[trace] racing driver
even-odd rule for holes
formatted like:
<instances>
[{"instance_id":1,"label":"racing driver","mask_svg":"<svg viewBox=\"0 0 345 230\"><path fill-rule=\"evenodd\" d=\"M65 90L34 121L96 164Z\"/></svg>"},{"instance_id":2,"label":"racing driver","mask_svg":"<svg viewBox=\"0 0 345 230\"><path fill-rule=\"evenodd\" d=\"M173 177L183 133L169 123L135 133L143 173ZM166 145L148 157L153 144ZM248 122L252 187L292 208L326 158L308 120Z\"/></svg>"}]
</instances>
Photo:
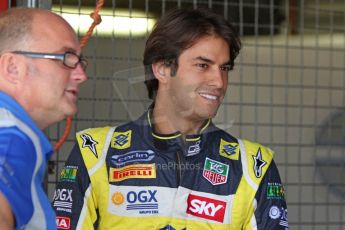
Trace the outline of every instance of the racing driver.
<instances>
[{"instance_id":1,"label":"racing driver","mask_svg":"<svg viewBox=\"0 0 345 230\"><path fill-rule=\"evenodd\" d=\"M147 40L144 53L145 81L149 96L154 101L146 112L137 120L115 127L104 127L88 129L76 134L77 141L60 175L53 202L53 206L56 211L58 228L63 229L214 229L240 229L251 230L288 229L287 208L284 196L284 191L276 165L273 160L273 152L268 148L250 141L238 139L213 124L212 120L225 96L228 85L228 76L241 47L241 42L234 29L225 19L209 10L193 9L178 9L169 12L162 17Z\"/></svg>"}]
</instances>

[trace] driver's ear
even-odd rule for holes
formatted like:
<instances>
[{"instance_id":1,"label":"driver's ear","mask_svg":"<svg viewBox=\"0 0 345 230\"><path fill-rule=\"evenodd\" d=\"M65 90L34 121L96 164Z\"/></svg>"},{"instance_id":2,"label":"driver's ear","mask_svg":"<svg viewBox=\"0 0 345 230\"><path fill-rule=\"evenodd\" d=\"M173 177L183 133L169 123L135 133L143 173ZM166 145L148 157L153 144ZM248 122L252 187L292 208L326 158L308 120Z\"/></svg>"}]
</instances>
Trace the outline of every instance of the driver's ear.
<instances>
[{"instance_id":1,"label":"driver's ear","mask_svg":"<svg viewBox=\"0 0 345 230\"><path fill-rule=\"evenodd\" d=\"M152 69L155 76L158 81L163 83L168 81L171 76L171 65L168 65L164 62L166 61L160 61L152 64Z\"/></svg>"}]
</instances>

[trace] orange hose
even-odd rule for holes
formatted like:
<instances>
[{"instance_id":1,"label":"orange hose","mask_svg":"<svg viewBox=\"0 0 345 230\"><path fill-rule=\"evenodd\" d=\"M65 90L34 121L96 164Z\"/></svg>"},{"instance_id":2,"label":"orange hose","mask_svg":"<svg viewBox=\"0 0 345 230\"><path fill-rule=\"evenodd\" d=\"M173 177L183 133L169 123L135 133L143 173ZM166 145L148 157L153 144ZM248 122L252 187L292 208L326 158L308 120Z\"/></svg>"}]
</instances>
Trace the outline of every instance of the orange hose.
<instances>
[{"instance_id":1,"label":"orange hose","mask_svg":"<svg viewBox=\"0 0 345 230\"><path fill-rule=\"evenodd\" d=\"M90 14L90 16L93 20L93 22L91 26L89 28L87 32L83 37L81 40L80 45L80 46L82 49L91 36L94 29L97 25L101 23L101 17L99 14L99 12L102 7L104 3L104 0L98 0L96 7L94 12ZM70 133L72 122L72 117L70 116L69 115L66 119L66 123L64 132L60 139L59 140L54 146L54 150L57 152L61 147L64 143L68 137Z\"/></svg>"}]
</instances>

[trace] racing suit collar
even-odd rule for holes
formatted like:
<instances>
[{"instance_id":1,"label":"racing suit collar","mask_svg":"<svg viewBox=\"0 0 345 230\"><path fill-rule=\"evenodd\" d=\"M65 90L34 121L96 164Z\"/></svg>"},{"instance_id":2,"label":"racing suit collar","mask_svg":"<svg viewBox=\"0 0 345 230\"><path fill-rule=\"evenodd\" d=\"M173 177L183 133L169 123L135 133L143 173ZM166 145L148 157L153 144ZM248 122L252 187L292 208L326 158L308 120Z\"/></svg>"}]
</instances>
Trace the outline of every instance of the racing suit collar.
<instances>
[{"instance_id":1,"label":"racing suit collar","mask_svg":"<svg viewBox=\"0 0 345 230\"><path fill-rule=\"evenodd\" d=\"M153 109L150 108L147 112L147 121L149 126L151 130L152 135L156 138L165 140L178 138L182 136L182 134L178 131L175 132L170 134L160 134L155 132L154 130L153 113ZM191 141L200 138L200 135L209 127L211 123L211 119L208 119L204 121L204 122L200 129L199 128L198 134L186 135L186 141Z\"/></svg>"},{"instance_id":2,"label":"racing suit collar","mask_svg":"<svg viewBox=\"0 0 345 230\"><path fill-rule=\"evenodd\" d=\"M182 135L179 131L169 134L159 134L154 131L153 114L153 106L151 105L146 115L147 119L146 121L148 125L149 131L151 133L153 144L154 142L155 147L162 150L167 149L171 149L175 147L184 150L184 155L189 156L197 155L200 151L202 144L205 140L204 135L208 130L212 130L213 125L211 119L206 120L199 130L198 134L187 135L185 140L183 140Z\"/></svg>"}]
</instances>

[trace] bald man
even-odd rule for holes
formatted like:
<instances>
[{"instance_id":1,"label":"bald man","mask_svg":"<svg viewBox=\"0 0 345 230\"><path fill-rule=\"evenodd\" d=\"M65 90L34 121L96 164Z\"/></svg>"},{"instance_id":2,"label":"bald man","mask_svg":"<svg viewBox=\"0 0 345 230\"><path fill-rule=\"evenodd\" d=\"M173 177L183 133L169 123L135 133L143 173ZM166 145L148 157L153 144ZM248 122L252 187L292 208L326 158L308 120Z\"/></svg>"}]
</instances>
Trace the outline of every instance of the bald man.
<instances>
[{"instance_id":1,"label":"bald man","mask_svg":"<svg viewBox=\"0 0 345 230\"><path fill-rule=\"evenodd\" d=\"M0 208L0 229L56 229L55 214L45 193L42 186L47 161L53 152L52 147L42 130L70 115L74 115L77 111L76 103L80 84L84 82L87 78L85 71L87 63L81 56L80 46L76 34L67 22L59 16L49 11L41 9L14 8L0 14Z\"/></svg>"}]
</instances>

